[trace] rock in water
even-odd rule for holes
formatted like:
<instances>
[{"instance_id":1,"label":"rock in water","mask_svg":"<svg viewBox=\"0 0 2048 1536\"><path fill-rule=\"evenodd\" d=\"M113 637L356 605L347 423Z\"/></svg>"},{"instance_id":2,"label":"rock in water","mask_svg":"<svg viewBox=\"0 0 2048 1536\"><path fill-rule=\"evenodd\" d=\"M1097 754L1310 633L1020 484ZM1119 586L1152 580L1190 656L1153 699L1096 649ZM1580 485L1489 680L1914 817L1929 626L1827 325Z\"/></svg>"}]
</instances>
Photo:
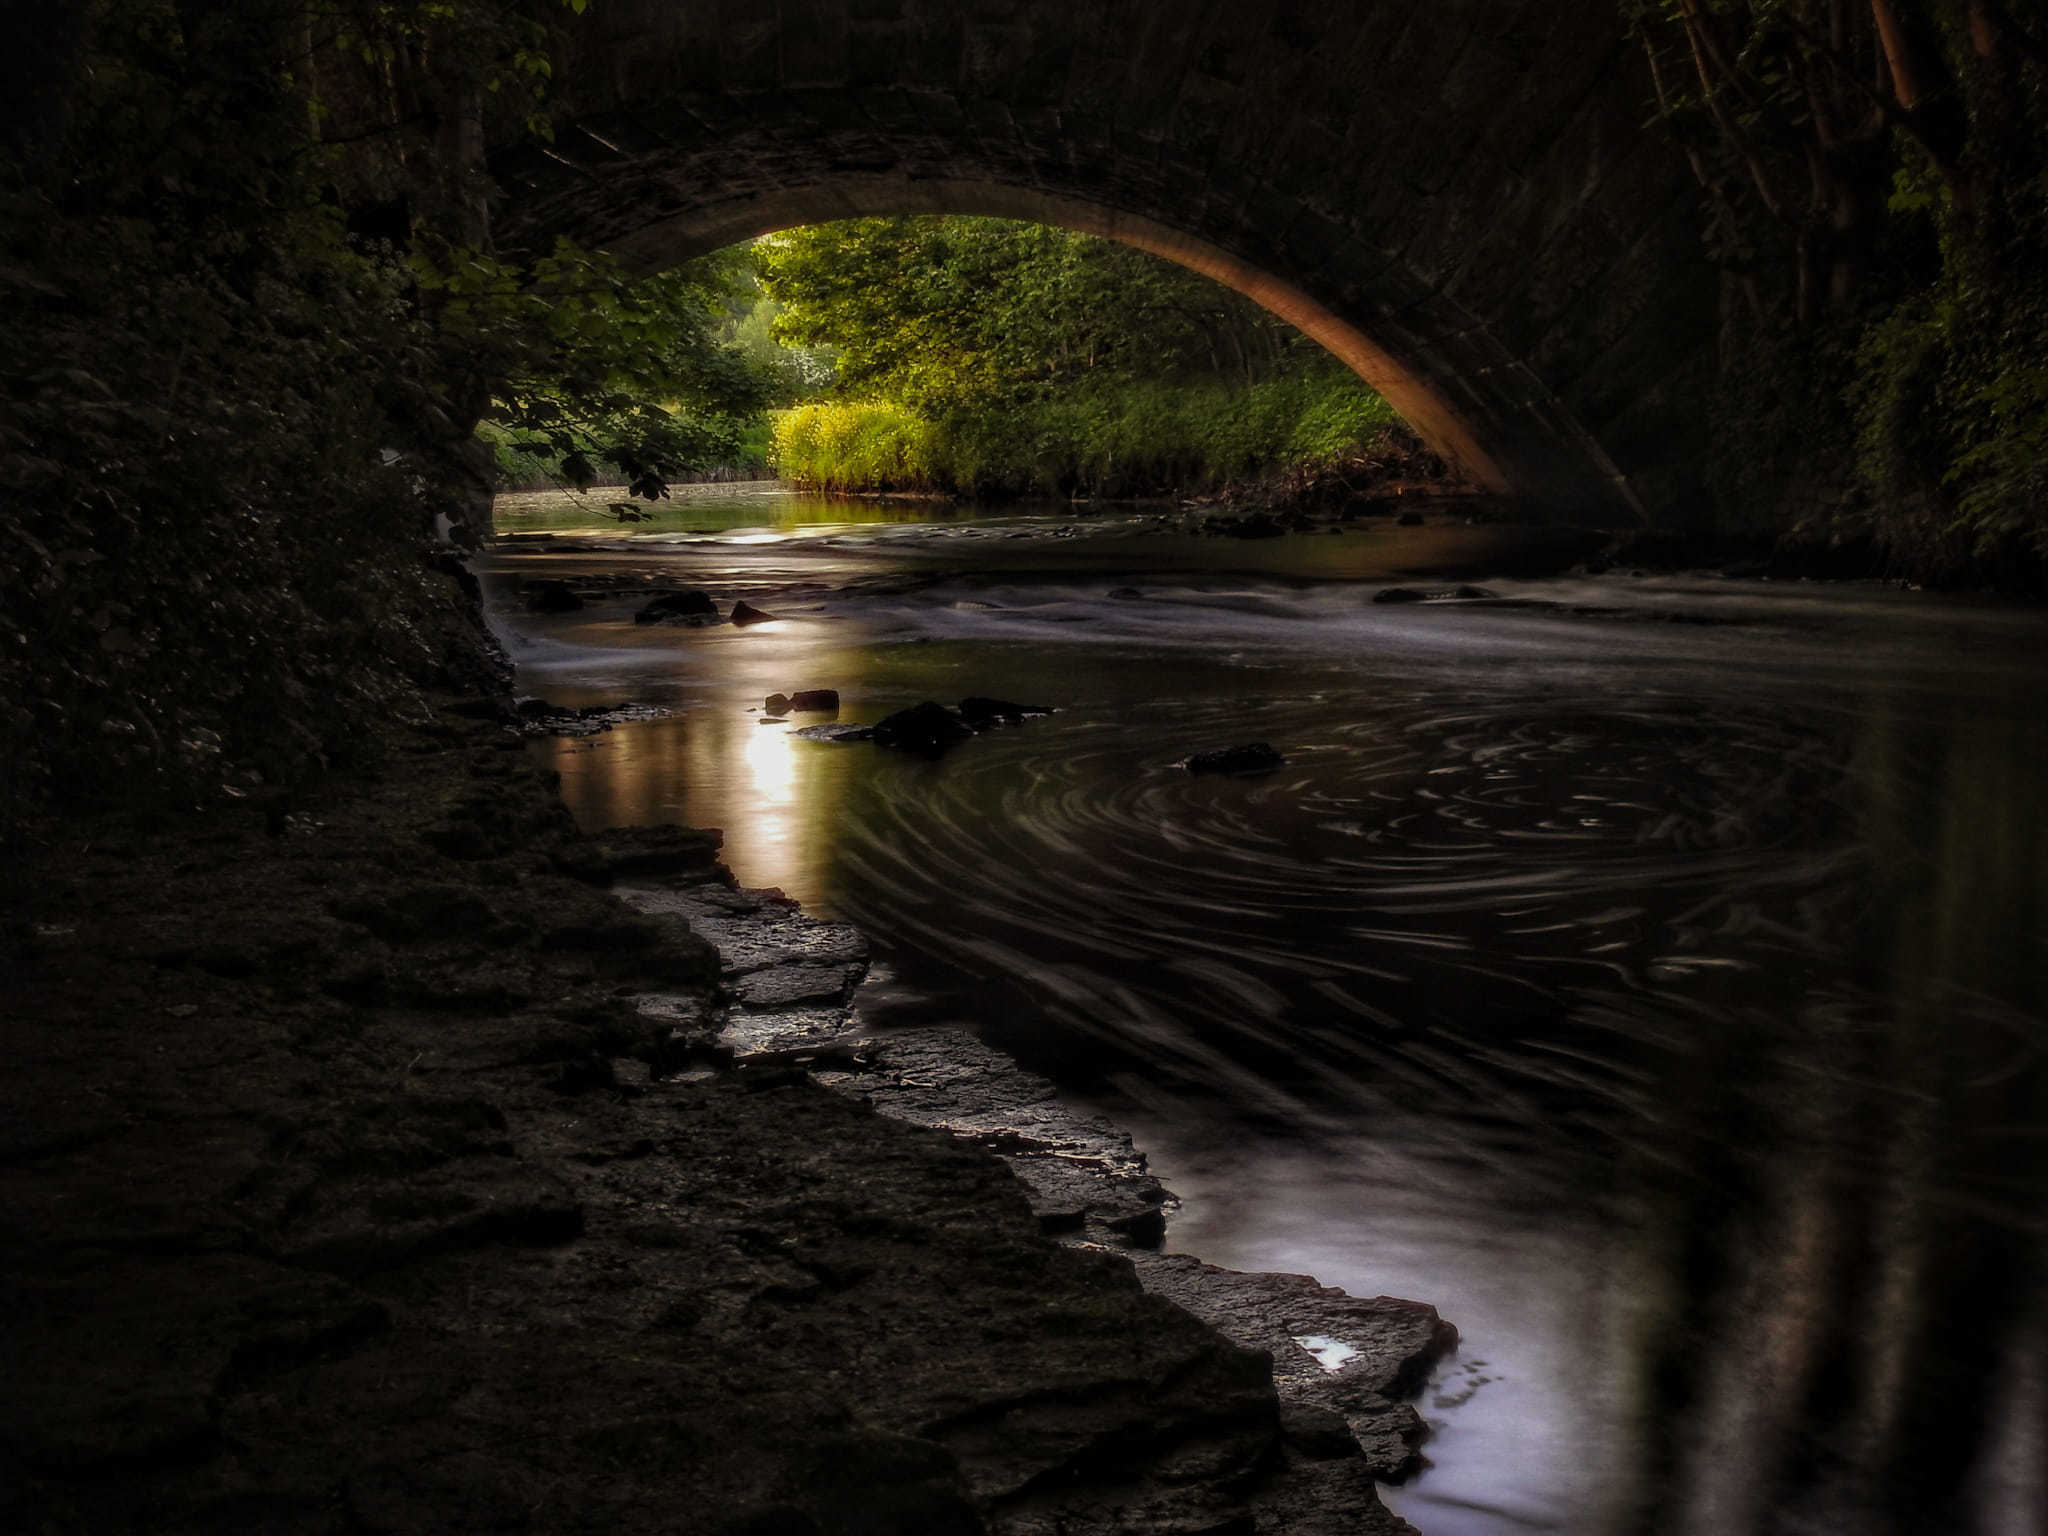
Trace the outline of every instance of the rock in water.
<instances>
[{"instance_id":1,"label":"rock in water","mask_svg":"<svg viewBox=\"0 0 2048 1536\"><path fill-rule=\"evenodd\" d=\"M735 602L730 618L734 625L742 627L773 621L776 617L743 601Z\"/></svg>"},{"instance_id":2,"label":"rock in water","mask_svg":"<svg viewBox=\"0 0 2048 1536\"><path fill-rule=\"evenodd\" d=\"M810 689L797 691L793 694L774 693L764 701L765 713L778 716L794 712L836 714L840 706L840 698L836 689Z\"/></svg>"},{"instance_id":3,"label":"rock in water","mask_svg":"<svg viewBox=\"0 0 2048 1536\"><path fill-rule=\"evenodd\" d=\"M667 623L682 623L697 624L718 621L718 609L708 594L695 590L666 594L655 599L635 614L636 624Z\"/></svg>"},{"instance_id":4,"label":"rock in water","mask_svg":"<svg viewBox=\"0 0 2048 1536\"><path fill-rule=\"evenodd\" d=\"M971 729L978 731L998 723L1019 721L1028 716L1051 714L1052 708L1045 706L1020 704L982 696L970 696L962 701L959 707L959 715Z\"/></svg>"},{"instance_id":5,"label":"rock in water","mask_svg":"<svg viewBox=\"0 0 2048 1536\"><path fill-rule=\"evenodd\" d=\"M888 716L874 727L873 739L880 744L935 757L973 734L969 726L951 710L935 701L926 701Z\"/></svg>"},{"instance_id":6,"label":"rock in water","mask_svg":"<svg viewBox=\"0 0 2048 1536\"><path fill-rule=\"evenodd\" d=\"M584 608L584 601L565 582L550 580L530 583L525 594L524 605L528 611L538 613L562 613L578 611Z\"/></svg>"},{"instance_id":7,"label":"rock in water","mask_svg":"<svg viewBox=\"0 0 2048 1536\"><path fill-rule=\"evenodd\" d=\"M1379 591L1372 599L1373 604L1396 604L1417 603L1425 601L1425 594L1414 589L1402 587L1391 587Z\"/></svg>"},{"instance_id":8,"label":"rock in water","mask_svg":"<svg viewBox=\"0 0 2048 1536\"><path fill-rule=\"evenodd\" d=\"M809 740L825 742L856 742L873 740L875 735L875 727L850 724L821 724L797 729L790 734Z\"/></svg>"},{"instance_id":9,"label":"rock in water","mask_svg":"<svg viewBox=\"0 0 2048 1536\"><path fill-rule=\"evenodd\" d=\"M1215 773L1244 776L1272 773L1285 765L1285 758L1266 743L1250 743L1192 754L1184 764L1191 774Z\"/></svg>"}]
</instances>

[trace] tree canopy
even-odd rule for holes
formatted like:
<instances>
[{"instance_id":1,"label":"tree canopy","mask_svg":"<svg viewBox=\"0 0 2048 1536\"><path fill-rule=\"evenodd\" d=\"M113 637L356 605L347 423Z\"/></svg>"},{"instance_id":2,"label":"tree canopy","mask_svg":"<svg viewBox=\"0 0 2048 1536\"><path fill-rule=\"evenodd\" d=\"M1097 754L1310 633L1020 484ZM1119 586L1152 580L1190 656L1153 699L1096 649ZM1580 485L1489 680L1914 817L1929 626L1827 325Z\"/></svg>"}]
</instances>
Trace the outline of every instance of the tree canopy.
<instances>
[{"instance_id":1,"label":"tree canopy","mask_svg":"<svg viewBox=\"0 0 2048 1536\"><path fill-rule=\"evenodd\" d=\"M1620 0L1649 64L1663 126L1681 141L1701 190L1708 250L1725 276L1724 373L1748 398L1723 430L1742 435L1781 493L1787 475L1859 482L1887 544L1925 570L2048 557L2048 165L2048 30L2039 5L1997 0ZM1738 493L1766 490L1735 476Z\"/></svg>"},{"instance_id":2,"label":"tree canopy","mask_svg":"<svg viewBox=\"0 0 2048 1536\"><path fill-rule=\"evenodd\" d=\"M1004 399L1081 381L1221 377L1250 381L1318 351L1284 323L1207 278L1133 248L1045 226L991 218L929 216L848 221L793 230L764 239L756 247L764 288L781 307L775 333L788 344L834 349L841 390L931 409Z\"/></svg>"}]
</instances>

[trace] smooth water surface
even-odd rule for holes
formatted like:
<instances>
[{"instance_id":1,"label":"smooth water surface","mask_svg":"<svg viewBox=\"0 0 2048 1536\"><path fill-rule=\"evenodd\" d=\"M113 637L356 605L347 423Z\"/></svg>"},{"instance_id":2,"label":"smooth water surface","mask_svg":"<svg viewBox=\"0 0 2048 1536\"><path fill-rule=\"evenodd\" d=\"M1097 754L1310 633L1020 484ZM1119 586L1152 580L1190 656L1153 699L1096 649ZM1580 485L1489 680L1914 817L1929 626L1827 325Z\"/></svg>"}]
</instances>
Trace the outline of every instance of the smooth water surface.
<instances>
[{"instance_id":1,"label":"smooth water surface","mask_svg":"<svg viewBox=\"0 0 2048 1536\"><path fill-rule=\"evenodd\" d=\"M1484 562L1487 530L1386 527L1249 543L1177 534L1151 514L865 512L756 494L700 501L651 537L525 538L485 563L525 690L570 707L630 699L676 712L590 739L541 743L585 826L669 820L723 827L734 872L866 929L888 958L896 1006L971 1015L995 1041L1129 1125L1185 1202L1169 1244L1227 1266L1308 1272L1353 1292L1429 1299L1465 1340L1423 1400L1436 1466L1389 1499L1428 1536L1568 1532L2034 1533L2048 1529L2048 1064L2048 818L2048 624L2038 613L1880 589L1665 579L1486 581L1503 601L1375 606L1369 596L1401 571ZM835 686L848 722L924 700L991 694L1060 711L971 740L938 762L806 738L760 714L767 693ZM750 630L634 626L648 591L696 586L778 615ZM1260 739L1288 760L1264 779L1192 777L1178 764L1192 751ZM598 596L581 614L519 613L518 581L560 577Z\"/></svg>"}]
</instances>

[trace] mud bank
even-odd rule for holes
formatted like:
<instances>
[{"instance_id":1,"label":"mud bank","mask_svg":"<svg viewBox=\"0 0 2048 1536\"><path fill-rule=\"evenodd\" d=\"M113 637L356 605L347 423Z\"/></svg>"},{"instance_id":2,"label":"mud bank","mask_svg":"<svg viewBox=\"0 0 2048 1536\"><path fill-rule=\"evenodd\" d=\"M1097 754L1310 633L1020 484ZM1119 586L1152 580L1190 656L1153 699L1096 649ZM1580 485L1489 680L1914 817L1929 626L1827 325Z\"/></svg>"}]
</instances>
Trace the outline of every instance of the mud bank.
<instances>
[{"instance_id":1,"label":"mud bank","mask_svg":"<svg viewBox=\"0 0 2048 1536\"><path fill-rule=\"evenodd\" d=\"M1371 1483L1409 1454L1400 1395L1452 1337L1427 1308L1356 1302L1290 1278L1239 1280L1149 1251L1165 1198L1108 1128L1068 1127L1047 1091L956 1038L862 1044L849 1005L864 959L844 932L818 940L788 908L733 889L709 837L678 831L581 838L512 734L442 698L429 718L391 734L380 767L282 805L222 807L159 833L74 842L40 861L25 910L7 913L6 1081L0 1088L0 1315L6 1316L0 1518L12 1530L808 1532L1394 1532ZM937 1076L979 1081L984 1121L947 1128L974 1106L931 1094ZM1377 1329L1386 1348L1324 1371L1331 1338L1362 1349ZM782 1040L735 1040L774 1015ZM778 931L812 947L777 959Z\"/></svg>"}]
</instances>

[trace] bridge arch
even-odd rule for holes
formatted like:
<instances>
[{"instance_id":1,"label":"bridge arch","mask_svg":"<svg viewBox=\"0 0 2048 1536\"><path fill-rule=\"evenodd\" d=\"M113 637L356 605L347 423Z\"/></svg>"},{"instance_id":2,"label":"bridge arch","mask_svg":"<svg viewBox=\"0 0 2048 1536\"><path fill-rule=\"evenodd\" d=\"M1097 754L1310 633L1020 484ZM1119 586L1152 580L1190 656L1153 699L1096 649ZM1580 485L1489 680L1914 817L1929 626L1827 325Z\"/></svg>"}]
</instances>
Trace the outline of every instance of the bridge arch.
<instances>
[{"instance_id":1,"label":"bridge arch","mask_svg":"<svg viewBox=\"0 0 2048 1536\"><path fill-rule=\"evenodd\" d=\"M1428 442L1483 484L1551 514L1617 523L1684 515L1711 367L1716 287L1701 263L1690 180L1663 141L1641 132L1647 94L1627 40L1607 8L1532 0L1347 0L1117 0L1087 8L1062 0L723 0L718 6L606 0L564 35L557 71L572 118L553 143L494 156L500 245L536 249L565 234L647 271L775 229L851 216L943 212L1019 217L1119 239L1211 275L1300 327L1380 389Z\"/></svg>"}]
</instances>

